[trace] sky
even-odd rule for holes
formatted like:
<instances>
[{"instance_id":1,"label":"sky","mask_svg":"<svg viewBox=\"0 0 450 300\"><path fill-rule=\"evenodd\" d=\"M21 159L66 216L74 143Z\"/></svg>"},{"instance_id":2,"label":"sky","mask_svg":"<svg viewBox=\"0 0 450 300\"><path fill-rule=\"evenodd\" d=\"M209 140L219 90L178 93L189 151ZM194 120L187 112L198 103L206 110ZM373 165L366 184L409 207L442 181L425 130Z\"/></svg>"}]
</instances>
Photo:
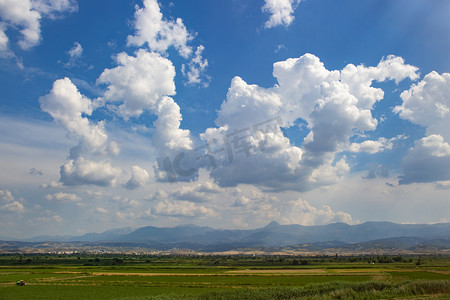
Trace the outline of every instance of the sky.
<instances>
[{"instance_id":1,"label":"sky","mask_svg":"<svg viewBox=\"0 0 450 300\"><path fill-rule=\"evenodd\" d=\"M427 223L450 222L450 2L445 0L222 0L158 0L111 1L65 0L0 0L0 237L25 238L38 235L80 235L114 228L152 226L169 227L187 224L234 229L259 228L274 220L282 224L318 225L340 222L355 224L371 221L387 221L399 223Z\"/></svg>"}]
</instances>

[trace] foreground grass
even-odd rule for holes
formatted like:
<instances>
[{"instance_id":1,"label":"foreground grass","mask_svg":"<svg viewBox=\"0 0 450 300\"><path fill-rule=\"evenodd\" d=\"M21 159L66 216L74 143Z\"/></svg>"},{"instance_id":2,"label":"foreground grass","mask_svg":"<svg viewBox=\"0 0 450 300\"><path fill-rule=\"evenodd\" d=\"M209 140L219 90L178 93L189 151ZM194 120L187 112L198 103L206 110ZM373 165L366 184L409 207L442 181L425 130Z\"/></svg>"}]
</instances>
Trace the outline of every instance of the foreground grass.
<instances>
[{"instance_id":1,"label":"foreground grass","mask_svg":"<svg viewBox=\"0 0 450 300\"><path fill-rule=\"evenodd\" d=\"M26 262L30 259L26 256L19 260L6 257L0 265L0 299L112 299L129 300L198 299L202 300L215 299L396 299L450 299L450 257L435 257L404 259L400 262L385 264L362 263L361 261L349 262L350 258L340 261L327 262L317 259L309 259L307 265L293 265L291 261L270 261L265 258L258 258L251 264L253 258L239 257L233 259L180 257L164 258L152 258L151 262L143 259L130 262L127 256L120 259L124 262L117 265L111 264L115 258L105 257L86 257L84 261L97 263L100 265L86 265L82 259L75 259L69 264L54 263L55 258L50 256L45 264L43 258L33 258L29 264L15 264L21 260ZM24 280L28 285L19 287L14 284L18 280ZM421 264L415 264L420 258ZM215 264L220 259L222 264Z\"/></svg>"},{"instance_id":2,"label":"foreground grass","mask_svg":"<svg viewBox=\"0 0 450 300\"><path fill-rule=\"evenodd\" d=\"M378 282L376 281L352 283L348 282L333 282L321 284L313 284L300 288L269 288L253 290L249 289L207 293L196 296L195 299L207 300L214 299L232 300L253 299L263 300L276 299L353 299L387 299L397 297L406 297L430 295L439 295L448 299L450 296L450 281L422 281L392 282ZM160 297L152 299L164 299Z\"/></svg>"},{"instance_id":3,"label":"foreground grass","mask_svg":"<svg viewBox=\"0 0 450 300\"><path fill-rule=\"evenodd\" d=\"M33 286L20 288L20 293L5 290L0 295L0 299L109 299L132 300L165 300L169 299L202 300L241 300L304 299L322 300L329 299L386 299L403 298L424 299L415 297L426 296L435 299L450 299L450 280L419 280L402 282L382 281L354 282L337 281L325 283L310 284L300 287L274 287L270 288L262 287L243 287L230 289L218 288L213 289L193 287L180 287L175 290L169 287L121 286Z\"/></svg>"}]
</instances>

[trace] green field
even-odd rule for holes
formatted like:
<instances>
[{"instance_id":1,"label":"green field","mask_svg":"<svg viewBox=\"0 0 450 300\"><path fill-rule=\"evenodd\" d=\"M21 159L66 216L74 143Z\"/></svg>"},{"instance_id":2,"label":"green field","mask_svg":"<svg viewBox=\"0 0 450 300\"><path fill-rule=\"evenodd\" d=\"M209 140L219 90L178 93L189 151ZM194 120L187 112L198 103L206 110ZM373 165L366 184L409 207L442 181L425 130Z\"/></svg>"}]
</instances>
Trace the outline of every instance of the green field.
<instances>
[{"instance_id":1,"label":"green field","mask_svg":"<svg viewBox=\"0 0 450 300\"><path fill-rule=\"evenodd\" d=\"M402 258L397 257L299 258L275 257L193 257L171 256L163 257L153 256L119 256L109 255L99 256L39 255L17 256L0 256L0 299L331 299L429 299L450 299L450 257L439 256ZM26 286L16 286L16 280L25 280Z\"/></svg>"}]
</instances>

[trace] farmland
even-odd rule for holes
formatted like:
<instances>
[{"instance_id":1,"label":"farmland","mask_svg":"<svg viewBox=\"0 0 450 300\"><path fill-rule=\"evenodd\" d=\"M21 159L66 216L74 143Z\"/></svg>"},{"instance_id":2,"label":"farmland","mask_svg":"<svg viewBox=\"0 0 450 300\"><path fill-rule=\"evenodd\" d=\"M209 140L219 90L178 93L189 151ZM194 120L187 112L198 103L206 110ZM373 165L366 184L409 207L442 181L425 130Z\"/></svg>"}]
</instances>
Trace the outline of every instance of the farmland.
<instances>
[{"instance_id":1,"label":"farmland","mask_svg":"<svg viewBox=\"0 0 450 300\"><path fill-rule=\"evenodd\" d=\"M178 256L110 255L0 255L0 299L181 299L326 299L331 297L352 298L364 296L368 299L389 298L396 297L400 298L432 295L444 299L450 297L450 256L441 256L403 257L399 256L331 257L289 257L267 256ZM16 280L25 280L26 286L16 286Z\"/></svg>"}]
</instances>

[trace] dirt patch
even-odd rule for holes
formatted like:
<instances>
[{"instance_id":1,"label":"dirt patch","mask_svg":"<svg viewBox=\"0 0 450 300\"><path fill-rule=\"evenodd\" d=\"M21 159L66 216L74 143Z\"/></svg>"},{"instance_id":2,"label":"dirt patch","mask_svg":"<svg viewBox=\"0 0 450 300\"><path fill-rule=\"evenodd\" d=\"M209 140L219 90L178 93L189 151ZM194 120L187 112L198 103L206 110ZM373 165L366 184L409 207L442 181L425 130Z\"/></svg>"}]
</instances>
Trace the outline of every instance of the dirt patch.
<instances>
[{"instance_id":1,"label":"dirt patch","mask_svg":"<svg viewBox=\"0 0 450 300\"><path fill-rule=\"evenodd\" d=\"M213 276L222 275L217 273L211 274L202 274L182 273L123 273L103 272L95 272L91 274L94 276Z\"/></svg>"},{"instance_id":2,"label":"dirt patch","mask_svg":"<svg viewBox=\"0 0 450 300\"><path fill-rule=\"evenodd\" d=\"M394 271L396 270L380 269L329 269L334 273L341 274L350 273L354 274L367 273L371 273L369 274L376 273L381 273Z\"/></svg>"},{"instance_id":3,"label":"dirt patch","mask_svg":"<svg viewBox=\"0 0 450 300\"><path fill-rule=\"evenodd\" d=\"M326 270L322 269L267 269L257 270L251 269L248 269L244 270L238 270L228 271L224 273L233 274L306 274L326 274L327 272Z\"/></svg>"}]
</instances>

